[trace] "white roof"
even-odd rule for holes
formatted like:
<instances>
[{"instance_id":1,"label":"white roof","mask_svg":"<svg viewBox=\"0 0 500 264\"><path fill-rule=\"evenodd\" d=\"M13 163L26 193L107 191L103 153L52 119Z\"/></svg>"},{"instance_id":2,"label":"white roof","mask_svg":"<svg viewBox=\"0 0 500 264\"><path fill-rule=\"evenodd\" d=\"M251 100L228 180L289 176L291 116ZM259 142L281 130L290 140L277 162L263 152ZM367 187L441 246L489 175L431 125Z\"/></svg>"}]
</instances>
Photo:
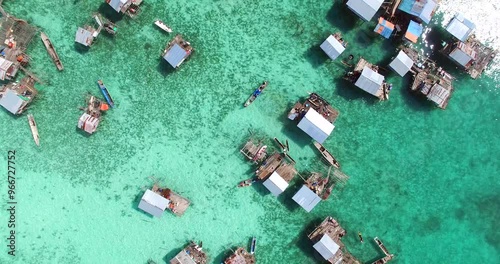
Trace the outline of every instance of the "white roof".
<instances>
[{"instance_id":1,"label":"white roof","mask_svg":"<svg viewBox=\"0 0 500 264\"><path fill-rule=\"evenodd\" d=\"M347 6L355 13L363 19L367 21L370 21L383 3L383 0L350 0L347 2Z\"/></svg>"},{"instance_id":2,"label":"white roof","mask_svg":"<svg viewBox=\"0 0 500 264\"><path fill-rule=\"evenodd\" d=\"M76 34L75 41L76 42L81 44L85 46L89 46L91 45L94 38L93 33L83 28L79 27Z\"/></svg>"},{"instance_id":3,"label":"white roof","mask_svg":"<svg viewBox=\"0 0 500 264\"><path fill-rule=\"evenodd\" d=\"M24 101L18 96L18 94L13 91L9 89L7 89L7 91L0 100L0 105L13 114L17 114Z\"/></svg>"},{"instance_id":4,"label":"white roof","mask_svg":"<svg viewBox=\"0 0 500 264\"><path fill-rule=\"evenodd\" d=\"M450 57L461 65L464 66L466 66L472 59L473 61L473 57L458 47L459 48L454 49L450 54ZM459 43L462 44L463 46L463 43Z\"/></svg>"},{"instance_id":5,"label":"white roof","mask_svg":"<svg viewBox=\"0 0 500 264\"><path fill-rule=\"evenodd\" d=\"M292 198L297 203L308 212L310 212L321 200L321 198L315 193L311 190L305 185L304 184L301 188Z\"/></svg>"},{"instance_id":6,"label":"white roof","mask_svg":"<svg viewBox=\"0 0 500 264\"><path fill-rule=\"evenodd\" d=\"M83 113L78 122L78 128L79 128L91 134L96 131L97 128L99 124L99 119L92 116L86 113Z\"/></svg>"},{"instance_id":7,"label":"white roof","mask_svg":"<svg viewBox=\"0 0 500 264\"><path fill-rule=\"evenodd\" d=\"M109 4L115 11L120 12L122 8L128 1L129 0L110 0Z\"/></svg>"},{"instance_id":8,"label":"white roof","mask_svg":"<svg viewBox=\"0 0 500 264\"><path fill-rule=\"evenodd\" d=\"M152 215L160 218L163 212L168 206L170 202L169 200L158 194L150 190L146 190L146 191L141 199L141 200L138 207L142 210Z\"/></svg>"},{"instance_id":9,"label":"white roof","mask_svg":"<svg viewBox=\"0 0 500 264\"><path fill-rule=\"evenodd\" d=\"M271 175L263 184L274 196L277 196L283 192L287 188L289 184L275 171Z\"/></svg>"},{"instance_id":10,"label":"white roof","mask_svg":"<svg viewBox=\"0 0 500 264\"><path fill-rule=\"evenodd\" d=\"M327 260L333 257L339 249L341 247L333 241L327 234L324 234L320 241L319 241L313 246L322 256L325 260Z\"/></svg>"},{"instance_id":11,"label":"white roof","mask_svg":"<svg viewBox=\"0 0 500 264\"><path fill-rule=\"evenodd\" d=\"M390 69L391 68L401 76L403 77L411 68L412 67L414 62L412 60L408 55L401 50L398 54L396 58L389 64Z\"/></svg>"},{"instance_id":12,"label":"white roof","mask_svg":"<svg viewBox=\"0 0 500 264\"><path fill-rule=\"evenodd\" d=\"M475 28L475 24L469 20L465 18L462 14L457 14L449 23L446 28L447 31L455 37L461 41L465 41L467 40L469 36Z\"/></svg>"},{"instance_id":13,"label":"white roof","mask_svg":"<svg viewBox=\"0 0 500 264\"><path fill-rule=\"evenodd\" d=\"M0 57L0 80L4 80L6 76L6 74L9 68L12 66L13 62L10 61Z\"/></svg>"},{"instance_id":14,"label":"white roof","mask_svg":"<svg viewBox=\"0 0 500 264\"><path fill-rule=\"evenodd\" d=\"M297 125L301 129L314 139L320 143L324 142L334 129L334 125L331 123L312 108L310 108L306 114Z\"/></svg>"},{"instance_id":15,"label":"white roof","mask_svg":"<svg viewBox=\"0 0 500 264\"><path fill-rule=\"evenodd\" d=\"M320 46L323 51L333 60L335 60L345 49L345 47L332 35L330 35Z\"/></svg>"},{"instance_id":16,"label":"white roof","mask_svg":"<svg viewBox=\"0 0 500 264\"><path fill-rule=\"evenodd\" d=\"M173 67L175 68L179 66L187 56L188 54L184 49L177 44L174 44L171 49L167 51L163 58Z\"/></svg>"},{"instance_id":17,"label":"white roof","mask_svg":"<svg viewBox=\"0 0 500 264\"><path fill-rule=\"evenodd\" d=\"M375 96L379 96L381 92L380 88L384 80L384 76L381 75L370 68L366 66L365 66L361 74L355 83L356 86L369 93Z\"/></svg>"}]
</instances>

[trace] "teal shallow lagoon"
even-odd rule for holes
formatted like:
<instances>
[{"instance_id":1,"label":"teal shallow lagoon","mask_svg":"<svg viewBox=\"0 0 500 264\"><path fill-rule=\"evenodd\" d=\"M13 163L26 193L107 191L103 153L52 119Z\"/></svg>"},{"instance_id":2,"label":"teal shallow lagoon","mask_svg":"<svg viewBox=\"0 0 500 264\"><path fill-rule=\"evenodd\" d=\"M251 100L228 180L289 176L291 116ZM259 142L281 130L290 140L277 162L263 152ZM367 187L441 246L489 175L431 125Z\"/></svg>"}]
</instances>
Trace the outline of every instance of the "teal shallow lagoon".
<instances>
[{"instance_id":1,"label":"teal shallow lagoon","mask_svg":"<svg viewBox=\"0 0 500 264\"><path fill-rule=\"evenodd\" d=\"M375 24L363 23L346 9L329 1L188 1L145 1L142 13L134 20L124 18L118 22L118 34L114 39L101 35L88 53L76 52L73 41L77 27L89 21L103 1L62 1L58 3L37 1L8 1L3 5L7 11L40 27L51 39L65 67L64 72L58 73L37 35L29 49L33 62L30 69L51 82L47 85L36 85L42 94L27 113L34 113L39 129L42 147L34 146L25 116L13 117L5 111L0 111L0 160L6 165L6 149L17 149L18 252L15 258L8 257L5 247L0 256L0 263L145 263L148 257L163 264L189 240L201 240L213 263L220 263L228 247L247 245L251 236L257 236L257 262L262 263L317 263L305 233L328 215L334 216L347 231L344 241L350 251L362 261L368 262L382 255L371 240L378 235L396 257L393 263L456 263L461 262L500 263L499 203L498 161L500 149L498 112L499 89L496 71L475 81L456 71L455 91L447 109L443 111L406 91L407 80L388 73L394 87L389 101L379 102L340 79L345 70L338 61L328 60L318 47L329 34L341 29L350 46L342 56L361 55L375 63L386 61L393 50L389 43L371 32ZM276 200L261 186L238 189L236 183L249 177L253 169L238 151L246 139L250 128L266 136L289 140L291 153L301 171L320 167L317 153L307 136L286 119L288 107L309 92L318 92L340 111L335 130L324 145L335 155L350 178L346 186L335 190L331 198L308 214L291 201L293 187ZM151 218L136 208L144 186L152 185L152 175L194 203L180 219L166 212L160 220ZM87 90L101 98L96 79L103 79L118 107L106 114L96 134L86 137L76 131L76 126ZM194 54L176 72L169 72L159 61L164 45L175 35L166 35L152 24L159 17L194 45ZM263 95L247 108L241 107L248 96L264 79L270 82ZM7 236L7 217L2 213L0 236ZM1 200L6 203L6 181L0 180ZM357 230L363 233L365 244L358 243Z\"/></svg>"}]
</instances>

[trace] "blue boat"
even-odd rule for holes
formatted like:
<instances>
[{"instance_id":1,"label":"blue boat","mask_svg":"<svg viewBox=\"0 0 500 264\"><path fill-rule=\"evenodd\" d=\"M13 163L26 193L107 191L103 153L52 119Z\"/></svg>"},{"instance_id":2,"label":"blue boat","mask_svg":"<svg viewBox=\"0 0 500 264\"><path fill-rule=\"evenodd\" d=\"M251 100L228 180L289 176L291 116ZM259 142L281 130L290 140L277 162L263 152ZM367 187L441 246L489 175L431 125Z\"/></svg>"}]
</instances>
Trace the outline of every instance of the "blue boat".
<instances>
[{"instance_id":1,"label":"blue boat","mask_svg":"<svg viewBox=\"0 0 500 264\"><path fill-rule=\"evenodd\" d=\"M113 107L114 109L114 102L109 93L107 89L104 85L102 81L100 80L97 81L99 87L105 98L105 99L112 109Z\"/></svg>"},{"instance_id":2,"label":"blue boat","mask_svg":"<svg viewBox=\"0 0 500 264\"><path fill-rule=\"evenodd\" d=\"M255 253L256 243L256 237L253 237L252 240L250 250L250 254L254 255L253 254Z\"/></svg>"}]
</instances>

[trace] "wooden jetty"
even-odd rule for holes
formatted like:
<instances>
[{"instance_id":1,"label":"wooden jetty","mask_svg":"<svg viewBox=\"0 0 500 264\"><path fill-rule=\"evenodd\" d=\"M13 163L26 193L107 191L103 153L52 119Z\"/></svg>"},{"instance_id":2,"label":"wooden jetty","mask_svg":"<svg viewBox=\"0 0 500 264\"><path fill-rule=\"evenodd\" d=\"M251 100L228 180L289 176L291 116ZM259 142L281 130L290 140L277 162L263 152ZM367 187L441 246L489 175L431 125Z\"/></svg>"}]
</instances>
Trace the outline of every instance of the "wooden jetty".
<instances>
[{"instance_id":1,"label":"wooden jetty","mask_svg":"<svg viewBox=\"0 0 500 264\"><path fill-rule=\"evenodd\" d=\"M360 264L360 261L350 254L341 240L342 237L346 235L346 232L339 224L334 218L329 216L316 228L307 236L314 244L314 248L319 252L322 257L330 263L339 263L356 264Z\"/></svg>"},{"instance_id":2,"label":"wooden jetty","mask_svg":"<svg viewBox=\"0 0 500 264\"><path fill-rule=\"evenodd\" d=\"M177 68L182 64L182 62L190 56L193 50L192 46L185 40L183 38L179 33L175 38L168 43L165 48L162 54L162 58L169 63L172 67Z\"/></svg>"},{"instance_id":3,"label":"wooden jetty","mask_svg":"<svg viewBox=\"0 0 500 264\"><path fill-rule=\"evenodd\" d=\"M310 93L309 97L303 102L298 101L292 108L289 112L288 117L290 120L294 120L299 122L302 118L308 111L311 107L313 109L331 123L334 123L337 118L339 114L339 111L331 106L328 102L316 93Z\"/></svg>"},{"instance_id":4,"label":"wooden jetty","mask_svg":"<svg viewBox=\"0 0 500 264\"><path fill-rule=\"evenodd\" d=\"M372 264L384 264L388 262L393 259L394 255L389 253L389 252L385 246L382 242L378 237L375 237L374 240L375 242L379 247L385 255L384 257L380 259L373 262Z\"/></svg>"},{"instance_id":5,"label":"wooden jetty","mask_svg":"<svg viewBox=\"0 0 500 264\"><path fill-rule=\"evenodd\" d=\"M168 209L172 211L175 215L180 216L182 216L190 205L190 201L182 196L167 188L161 188L157 185L155 184L152 189L152 191L160 195L166 199L170 200L168 207Z\"/></svg>"},{"instance_id":6,"label":"wooden jetty","mask_svg":"<svg viewBox=\"0 0 500 264\"><path fill-rule=\"evenodd\" d=\"M49 54L56 66L59 71L62 71L64 68L61 61L60 61L59 57L54 48L50 40L47 35L43 32L41 32L41 38Z\"/></svg>"},{"instance_id":7,"label":"wooden jetty","mask_svg":"<svg viewBox=\"0 0 500 264\"><path fill-rule=\"evenodd\" d=\"M0 43L5 46L0 47L0 80L10 80L14 78L21 67L29 65L30 57L25 53L32 39L36 34L37 28L31 25L26 21L7 14L7 15L0 19Z\"/></svg>"},{"instance_id":8,"label":"wooden jetty","mask_svg":"<svg viewBox=\"0 0 500 264\"><path fill-rule=\"evenodd\" d=\"M96 97L91 95L87 99L87 107L83 108L84 112L80 117L77 126L79 128L90 134L95 132L100 122L101 118L101 111L106 111L110 108L106 103L100 100Z\"/></svg>"},{"instance_id":9,"label":"wooden jetty","mask_svg":"<svg viewBox=\"0 0 500 264\"><path fill-rule=\"evenodd\" d=\"M412 91L417 92L424 95L429 100L436 104L439 108L444 109L446 108L451 97L452 92L454 91L452 84L453 77L447 73L440 67L436 68L427 68L419 72L413 76L413 82L410 87Z\"/></svg>"},{"instance_id":10,"label":"wooden jetty","mask_svg":"<svg viewBox=\"0 0 500 264\"><path fill-rule=\"evenodd\" d=\"M277 172L282 178L288 182L290 182L297 173L294 167L294 163L290 163L279 153L274 153L266 159L256 171L256 175L259 180L264 180L268 178L273 172Z\"/></svg>"},{"instance_id":11,"label":"wooden jetty","mask_svg":"<svg viewBox=\"0 0 500 264\"><path fill-rule=\"evenodd\" d=\"M255 140L251 138L245 144L240 150L241 153L250 160L256 164L258 164L259 163L265 159L267 155L266 150L267 150L267 146L262 143L262 141L255 142Z\"/></svg>"},{"instance_id":12,"label":"wooden jetty","mask_svg":"<svg viewBox=\"0 0 500 264\"><path fill-rule=\"evenodd\" d=\"M201 244L194 243L196 242L191 241L187 247L186 247L173 258L170 260L170 264L204 264L208 263L208 256L203 252L202 247L202 242L199 243Z\"/></svg>"},{"instance_id":13,"label":"wooden jetty","mask_svg":"<svg viewBox=\"0 0 500 264\"><path fill-rule=\"evenodd\" d=\"M462 67L473 79L479 78L484 71L494 58L498 52L495 50L484 45L477 40L473 34L464 42L458 41L446 44L442 51L442 52L458 65Z\"/></svg>"},{"instance_id":14,"label":"wooden jetty","mask_svg":"<svg viewBox=\"0 0 500 264\"><path fill-rule=\"evenodd\" d=\"M315 147L319 150L322 155L324 161L326 161L329 165L333 166L338 169L340 168L340 164L339 163L335 158L323 145L318 142L315 141L314 144Z\"/></svg>"},{"instance_id":15,"label":"wooden jetty","mask_svg":"<svg viewBox=\"0 0 500 264\"><path fill-rule=\"evenodd\" d=\"M256 263L255 256L256 255L251 254L241 247L238 247L234 253L224 260L223 264L252 264Z\"/></svg>"},{"instance_id":16,"label":"wooden jetty","mask_svg":"<svg viewBox=\"0 0 500 264\"><path fill-rule=\"evenodd\" d=\"M352 83L359 88L382 100L389 100L389 90L384 78L379 72L379 66L372 64L361 57L355 66L353 70L346 73L343 78L348 81Z\"/></svg>"},{"instance_id":17,"label":"wooden jetty","mask_svg":"<svg viewBox=\"0 0 500 264\"><path fill-rule=\"evenodd\" d=\"M1 87L0 88L0 105L4 107L8 111L15 115L21 114L26 108L34 99L38 93L34 86L35 80L28 76L23 78L20 82L9 83Z\"/></svg>"}]
</instances>

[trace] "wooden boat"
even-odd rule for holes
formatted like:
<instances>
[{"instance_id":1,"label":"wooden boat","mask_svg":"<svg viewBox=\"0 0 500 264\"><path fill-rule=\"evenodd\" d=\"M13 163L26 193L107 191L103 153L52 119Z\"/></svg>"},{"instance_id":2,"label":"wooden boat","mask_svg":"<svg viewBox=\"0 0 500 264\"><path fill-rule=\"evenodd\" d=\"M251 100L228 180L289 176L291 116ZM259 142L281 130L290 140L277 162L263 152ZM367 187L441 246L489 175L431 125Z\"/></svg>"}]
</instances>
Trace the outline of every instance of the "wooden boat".
<instances>
[{"instance_id":1,"label":"wooden boat","mask_svg":"<svg viewBox=\"0 0 500 264\"><path fill-rule=\"evenodd\" d=\"M42 32L41 33L41 38L48 52L56 66L59 71L62 71L64 68L60 60L58 55L55 50L50 40L46 34Z\"/></svg>"},{"instance_id":2,"label":"wooden boat","mask_svg":"<svg viewBox=\"0 0 500 264\"><path fill-rule=\"evenodd\" d=\"M314 145L321 153L324 159L331 165L338 169L339 167L340 169L340 165L338 162L329 151L324 148L323 145L315 141L314 144Z\"/></svg>"},{"instance_id":3,"label":"wooden boat","mask_svg":"<svg viewBox=\"0 0 500 264\"><path fill-rule=\"evenodd\" d=\"M255 101L255 100L267 86L268 84L268 82L266 81L262 84L260 85L258 89L257 89L253 92L245 103L244 106L246 107L248 106Z\"/></svg>"},{"instance_id":4,"label":"wooden boat","mask_svg":"<svg viewBox=\"0 0 500 264\"><path fill-rule=\"evenodd\" d=\"M333 183L331 186L326 189L321 198L323 200L327 200L329 197L334 187Z\"/></svg>"},{"instance_id":5,"label":"wooden boat","mask_svg":"<svg viewBox=\"0 0 500 264\"><path fill-rule=\"evenodd\" d=\"M163 21L159 20L157 20L153 23L157 26L166 32L171 33L172 31L172 29L166 25Z\"/></svg>"},{"instance_id":6,"label":"wooden boat","mask_svg":"<svg viewBox=\"0 0 500 264\"><path fill-rule=\"evenodd\" d=\"M260 159L263 154L266 153L267 147L266 145L265 145L260 148L252 159L252 161L256 161Z\"/></svg>"},{"instance_id":7,"label":"wooden boat","mask_svg":"<svg viewBox=\"0 0 500 264\"><path fill-rule=\"evenodd\" d=\"M114 102L109 93L107 89L104 85L102 81L100 80L97 81L97 82L100 89L109 105L113 108L114 108Z\"/></svg>"},{"instance_id":8,"label":"wooden boat","mask_svg":"<svg viewBox=\"0 0 500 264\"><path fill-rule=\"evenodd\" d=\"M257 180L253 179L246 179L248 180L241 181L238 185L238 187L246 187L251 185Z\"/></svg>"},{"instance_id":9,"label":"wooden boat","mask_svg":"<svg viewBox=\"0 0 500 264\"><path fill-rule=\"evenodd\" d=\"M255 253L256 243L256 237L253 237L252 240L250 250L250 254L254 255L253 254Z\"/></svg>"},{"instance_id":10,"label":"wooden boat","mask_svg":"<svg viewBox=\"0 0 500 264\"><path fill-rule=\"evenodd\" d=\"M39 145L39 136L36 123L32 114L28 114L27 116L31 131L35 142L38 147Z\"/></svg>"}]
</instances>

